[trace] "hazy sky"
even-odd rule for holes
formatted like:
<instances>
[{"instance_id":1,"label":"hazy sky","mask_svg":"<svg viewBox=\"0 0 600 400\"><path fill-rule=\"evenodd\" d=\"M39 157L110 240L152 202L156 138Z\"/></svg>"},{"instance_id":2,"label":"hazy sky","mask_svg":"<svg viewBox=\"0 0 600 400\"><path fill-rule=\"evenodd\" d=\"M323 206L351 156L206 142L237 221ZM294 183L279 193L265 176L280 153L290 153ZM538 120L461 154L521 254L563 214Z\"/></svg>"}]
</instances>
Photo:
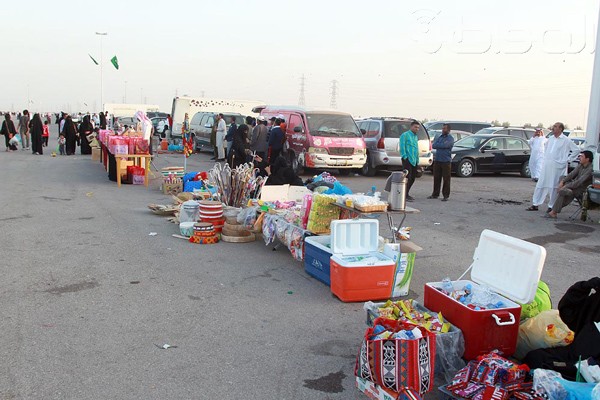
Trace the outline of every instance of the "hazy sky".
<instances>
[{"instance_id":1,"label":"hazy sky","mask_svg":"<svg viewBox=\"0 0 600 400\"><path fill-rule=\"evenodd\" d=\"M52 0L3 5L0 33L3 40L0 63L4 79L0 89L0 110L31 108L35 111L96 111L100 109L100 68L89 59L88 53L100 61L100 38L95 32L109 32L103 40L104 102L120 102L157 104L169 113L174 94L233 99L261 100L268 104L298 104L301 75L305 75L305 102L308 107L330 107L332 80L337 80L337 109L358 116L380 115L438 119L501 120L514 124L563 121L572 128L586 123L599 6L596 0L564 1L483 0L425 1L238 1L234 0L182 2L114 1L80 2ZM109 60L116 54L121 68L115 71Z\"/></svg>"}]
</instances>

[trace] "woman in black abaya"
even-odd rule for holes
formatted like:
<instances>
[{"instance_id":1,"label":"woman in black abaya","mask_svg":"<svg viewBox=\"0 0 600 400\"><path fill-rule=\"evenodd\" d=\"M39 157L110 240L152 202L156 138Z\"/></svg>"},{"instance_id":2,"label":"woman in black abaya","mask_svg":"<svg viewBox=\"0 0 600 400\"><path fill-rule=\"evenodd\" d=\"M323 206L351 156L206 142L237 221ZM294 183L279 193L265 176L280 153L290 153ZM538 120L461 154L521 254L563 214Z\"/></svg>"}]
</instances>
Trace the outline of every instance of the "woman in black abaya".
<instances>
[{"instance_id":1,"label":"woman in black abaya","mask_svg":"<svg viewBox=\"0 0 600 400\"><path fill-rule=\"evenodd\" d=\"M71 155L75 154L76 146L77 134L77 130L74 124L70 115L66 117L64 126L63 131L66 141L66 154Z\"/></svg>"},{"instance_id":2,"label":"woman in black abaya","mask_svg":"<svg viewBox=\"0 0 600 400\"><path fill-rule=\"evenodd\" d=\"M90 116L86 115L83 119L82 123L79 126L81 153L83 155L88 155L92 153L91 148L89 144L88 135L93 134L93 126L90 121Z\"/></svg>"},{"instance_id":3,"label":"woman in black abaya","mask_svg":"<svg viewBox=\"0 0 600 400\"><path fill-rule=\"evenodd\" d=\"M33 117L31 124L31 142L32 153L35 155L43 155L43 143L42 139L43 131L43 124L39 113L35 113Z\"/></svg>"}]
</instances>

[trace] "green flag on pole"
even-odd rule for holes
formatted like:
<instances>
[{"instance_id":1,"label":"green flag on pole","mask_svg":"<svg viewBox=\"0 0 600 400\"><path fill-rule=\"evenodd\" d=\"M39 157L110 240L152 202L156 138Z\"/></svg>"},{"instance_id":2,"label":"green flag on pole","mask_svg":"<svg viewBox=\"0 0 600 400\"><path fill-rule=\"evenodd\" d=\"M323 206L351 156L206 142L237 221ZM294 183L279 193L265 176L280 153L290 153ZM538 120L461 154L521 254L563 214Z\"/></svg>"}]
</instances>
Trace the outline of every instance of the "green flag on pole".
<instances>
[{"instance_id":1,"label":"green flag on pole","mask_svg":"<svg viewBox=\"0 0 600 400\"><path fill-rule=\"evenodd\" d=\"M91 59L96 65L99 65L97 61L89 54L88 55Z\"/></svg>"},{"instance_id":2,"label":"green flag on pole","mask_svg":"<svg viewBox=\"0 0 600 400\"><path fill-rule=\"evenodd\" d=\"M112 56L114 57L110 59L112 60L110 60L114 67L118 70L119 68L118 60L116 55L114 56Z\"/></svg>"}]
</instances>

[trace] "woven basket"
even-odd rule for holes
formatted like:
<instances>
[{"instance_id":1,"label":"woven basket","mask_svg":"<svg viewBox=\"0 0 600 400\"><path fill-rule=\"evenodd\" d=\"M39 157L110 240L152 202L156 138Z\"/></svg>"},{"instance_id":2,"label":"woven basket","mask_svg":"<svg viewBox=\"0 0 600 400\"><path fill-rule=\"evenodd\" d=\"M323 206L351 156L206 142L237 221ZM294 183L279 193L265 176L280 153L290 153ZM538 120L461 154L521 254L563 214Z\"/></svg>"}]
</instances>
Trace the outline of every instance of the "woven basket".
<instances>
[{"instance_id":1,"label":"woven basket","mask_svg":"<svg viewBox=\"0 0 600 400\"><path fill-rule=\"evenodd\" d=\"M255 236L253 233L247 232L246 231L247 235L243 236L228 236L224 234L222 234L221 239L223 242L236 243L246 243L255 241Z\"/></svg>"}]
</instances>

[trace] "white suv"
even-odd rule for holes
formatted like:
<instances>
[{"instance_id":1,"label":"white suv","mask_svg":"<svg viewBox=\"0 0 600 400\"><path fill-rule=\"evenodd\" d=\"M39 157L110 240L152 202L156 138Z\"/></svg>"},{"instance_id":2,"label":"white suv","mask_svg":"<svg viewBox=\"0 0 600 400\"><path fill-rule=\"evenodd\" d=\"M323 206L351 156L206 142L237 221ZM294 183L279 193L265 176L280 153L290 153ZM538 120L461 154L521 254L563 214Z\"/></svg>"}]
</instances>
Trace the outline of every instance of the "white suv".
<instances>
[{"instance_id":1,"label":"white suv","mask_svg":"<svg viewBox=\"0 0 600 400\"><path fill-rule=\"evenodd\" d=\"M402 159L399 152L399 136L410 129L410 124L414 120L410 118L392 117L372 117L356 121L363 135L367 149L367 160L362 170L363 175L370 176L374 176L379 169L392 170L402 170ZM418 139L419 153L419 162L418 166L422 169L429 167L433 162L433 156L431 150L431 143L427 132L423 125L419 123ZM422 175L422 171L418 175Z\"/></svg>"}]
</instances>

